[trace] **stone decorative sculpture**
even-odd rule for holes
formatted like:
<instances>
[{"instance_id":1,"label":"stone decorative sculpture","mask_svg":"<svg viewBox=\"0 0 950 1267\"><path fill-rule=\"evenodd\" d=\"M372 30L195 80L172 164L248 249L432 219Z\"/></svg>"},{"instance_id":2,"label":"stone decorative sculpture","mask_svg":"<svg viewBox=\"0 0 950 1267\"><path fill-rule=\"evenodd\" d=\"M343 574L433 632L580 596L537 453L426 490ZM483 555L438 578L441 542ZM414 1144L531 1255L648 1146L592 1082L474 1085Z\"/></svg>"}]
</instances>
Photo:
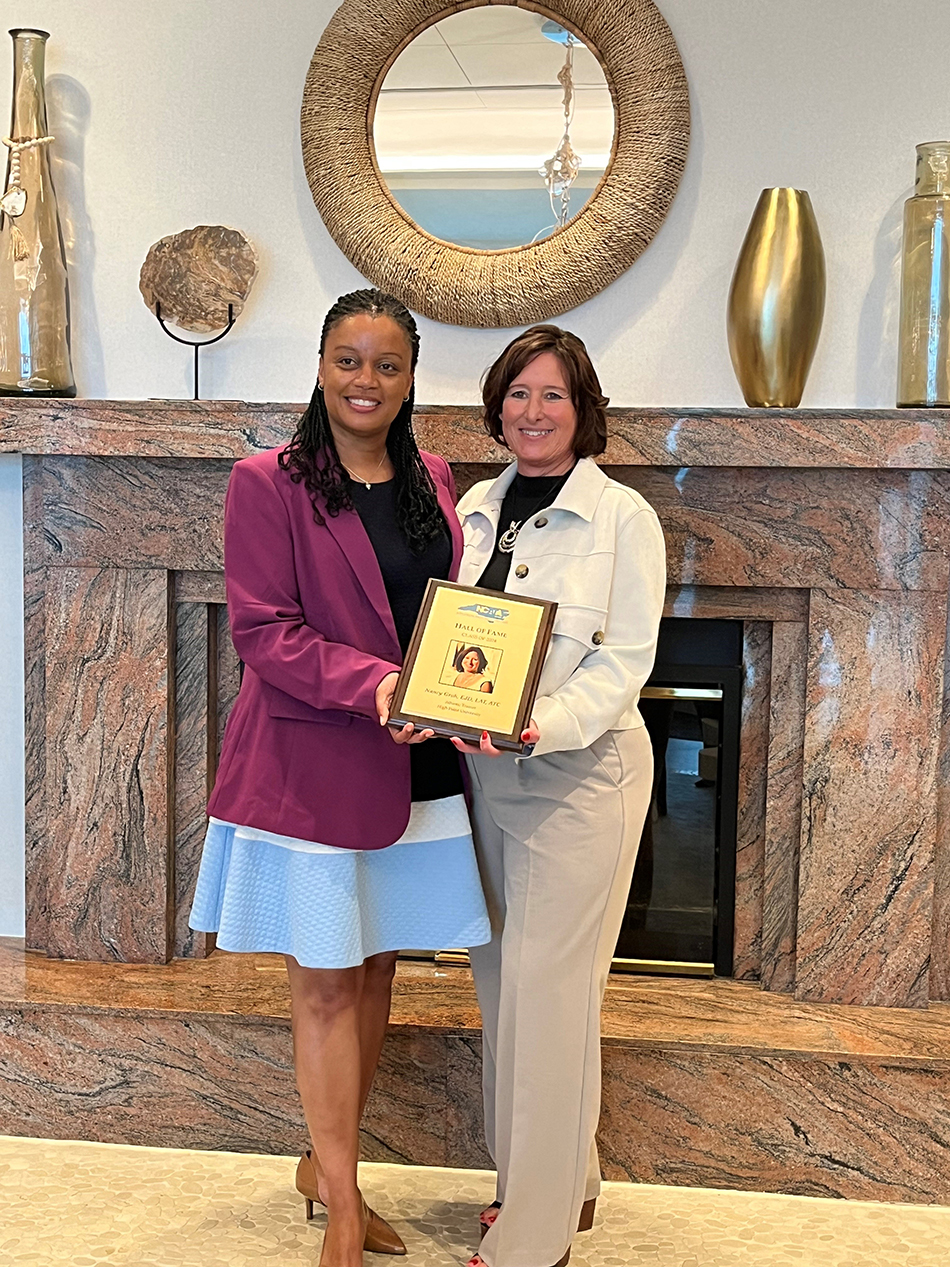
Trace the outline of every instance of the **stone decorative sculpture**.
<instances>
[{"instance_id":1,"label":"stone decorative sculpture","mask_svg":"<svg viewBox=\"0 0 950 1267\"><path fill-rule=\"evenodd\" d=\"M220 329L228 324L228 306L232 305L232 315L236 317L244 306L257 273L257 256L253 245L240 231L220 225L197 227L162 238L150 248L141 269L139 287L147 306L152 312L160 303L162 319L190 332L205 333Z\"/></svg>"}]
</instances>

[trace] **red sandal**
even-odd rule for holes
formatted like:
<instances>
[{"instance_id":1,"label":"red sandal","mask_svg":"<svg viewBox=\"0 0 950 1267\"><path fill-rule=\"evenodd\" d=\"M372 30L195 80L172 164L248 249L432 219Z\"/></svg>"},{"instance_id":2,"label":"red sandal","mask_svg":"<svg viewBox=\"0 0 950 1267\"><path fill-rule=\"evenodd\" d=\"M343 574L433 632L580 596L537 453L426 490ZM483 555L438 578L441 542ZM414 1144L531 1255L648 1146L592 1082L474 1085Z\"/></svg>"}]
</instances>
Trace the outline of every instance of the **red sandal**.
<instances>
[{"instance_id":1,"label":"red sandal","mask_svg":"<svg viewBox=\"0 0 950 1267\"><path fill-rule=\"evenodd\" d=\"M479 1221L482 1237L486 1233L489 1227L493 1225L497 1218L501 1208L501 1202L496 1200L479 1214Z\"/></svg>"},{"instance_id":2,"label":"red sandal","mask_svg":"<svg viewBox=\"0 0 950 1267\"><path fill-rule=\"evenodd\" d=\"M488 1267L477 1253L467 1262L466 1267ZM562 1257L554 1267L566 1267L569 1262L571 1254L570 1246Z\"/></svg>"},{"instance_id":3,"label":"red sandal","mask_svg":"<svg viewBox=\"0 0 950 1267\"><path fill-rule=\"evenodd\" d=\"M597 1198L593 1198L584 1202L581 1210L577 1229L579 1233L590 1231L593 1225L595 1214ZM501 1202L495 1201L479 1214L480 1234L482 1238L496 1220L501 1208ZM481 1267L477 1263L475 1267Z\"/></svg>"}]
</instances>

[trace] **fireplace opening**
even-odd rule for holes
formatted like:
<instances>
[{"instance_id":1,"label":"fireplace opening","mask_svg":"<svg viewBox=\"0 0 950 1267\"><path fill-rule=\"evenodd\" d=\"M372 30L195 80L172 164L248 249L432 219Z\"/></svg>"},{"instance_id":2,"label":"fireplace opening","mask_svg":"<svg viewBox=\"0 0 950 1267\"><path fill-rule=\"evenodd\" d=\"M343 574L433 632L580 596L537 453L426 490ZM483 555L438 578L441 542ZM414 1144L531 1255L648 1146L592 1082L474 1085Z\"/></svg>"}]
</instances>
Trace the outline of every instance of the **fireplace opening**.
<instances>
[{"instance_id":1,"label":"fireplace opening","mask_svg":"<svg viewBox=\"0 0 950 1267\"><path fill-rule=\"evenodd\" d=\"M640 706L654 752L653 800L647 818L613 966L614 970L682 975L731 975L734 924L738 769L741 706L743 622L670 618L661 621L657 658L651 678L642 693Z\"/></svg>"},{"instance_id":2,"label":"fireplace opening","mask_svg":"<svg viewBox=\"0 0 950 1267\"><path fill-rule=\"evenodd\" d=\"M741 712L743 628L742 621L674 618L661 620L656 663L639 703L654 751L654 789L612 967L613 971L694 976L732 975L733 965L739 743ZM406 950L401 957L430 959L449 964L468 965L467 950L446 949L438 951Z\"/></svg>"}]
</instances>

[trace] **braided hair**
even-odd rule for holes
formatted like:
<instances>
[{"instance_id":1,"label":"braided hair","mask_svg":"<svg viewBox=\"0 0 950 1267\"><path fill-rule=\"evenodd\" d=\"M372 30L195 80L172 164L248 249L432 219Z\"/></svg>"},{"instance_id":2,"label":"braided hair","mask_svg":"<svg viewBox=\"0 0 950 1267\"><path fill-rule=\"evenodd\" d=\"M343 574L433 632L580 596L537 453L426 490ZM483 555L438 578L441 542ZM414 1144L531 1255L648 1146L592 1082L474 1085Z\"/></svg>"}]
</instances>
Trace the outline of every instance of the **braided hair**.
<instances>
[{"instance_id":1,"label":"braided hair","mask_svg":"<svg viewBox=\"0 0 950 1267\"><path fill-rule=\"evenodd\" d=\"M278 455L278 463L295 483L303 482L310 496L316 523L325 524L324 514L335 517L342 511L355 508L333 437L322 388L318 384L288 446ZM387 432L386 446L396 477L396 521L413 554L422 554L430 542L445 531L445 521L438 503L434 482L422 458L412 430L413 388ZM326 314L320 341L320 356L324 354L327 337L334 327L349 317L365 314L390 317L404 332L411 348L411 369L415 370L419 348L419 336L413 316L397 298L377 289L364 289L341 296Z\"/></svg>"}]
</instances>

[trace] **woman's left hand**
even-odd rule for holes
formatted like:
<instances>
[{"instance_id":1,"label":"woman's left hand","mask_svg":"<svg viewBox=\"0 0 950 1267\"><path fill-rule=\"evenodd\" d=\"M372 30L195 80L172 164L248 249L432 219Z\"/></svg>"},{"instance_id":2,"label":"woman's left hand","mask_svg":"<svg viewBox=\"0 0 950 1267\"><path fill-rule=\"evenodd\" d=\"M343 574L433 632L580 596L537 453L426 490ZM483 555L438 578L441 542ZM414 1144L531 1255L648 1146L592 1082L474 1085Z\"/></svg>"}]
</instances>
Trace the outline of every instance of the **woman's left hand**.
<instances>
[{"instance_id":1,"label":"woman's left hand","mask_svg":"<svg viewBox=\"0 0 950 1267\"><path fill-rule=\"evenodd\" d=\"M489 734L486 730L481 736L479 744L475 745L453 737L451 741L458 751L474 755L484 755L494 757L503 756L503 750L497 748L491 743ZM539 729L532 718L530 723L522 733L521 738L523 743L529 746L536 744L540 737Z\"/></svg>"},{"instance_id":2,"label":"woman's left hand","mask_svg":"<svg viewBox=\"0 0 950 1267\"><path fill-rule=\"evenodd\" d=\"M402 729L398 731L390 729L391 738L398 744L417 744L434 737L435 732L430 729L424 729L417 732L411 723L407 723Z\"/></svg>"}]
</instances>

